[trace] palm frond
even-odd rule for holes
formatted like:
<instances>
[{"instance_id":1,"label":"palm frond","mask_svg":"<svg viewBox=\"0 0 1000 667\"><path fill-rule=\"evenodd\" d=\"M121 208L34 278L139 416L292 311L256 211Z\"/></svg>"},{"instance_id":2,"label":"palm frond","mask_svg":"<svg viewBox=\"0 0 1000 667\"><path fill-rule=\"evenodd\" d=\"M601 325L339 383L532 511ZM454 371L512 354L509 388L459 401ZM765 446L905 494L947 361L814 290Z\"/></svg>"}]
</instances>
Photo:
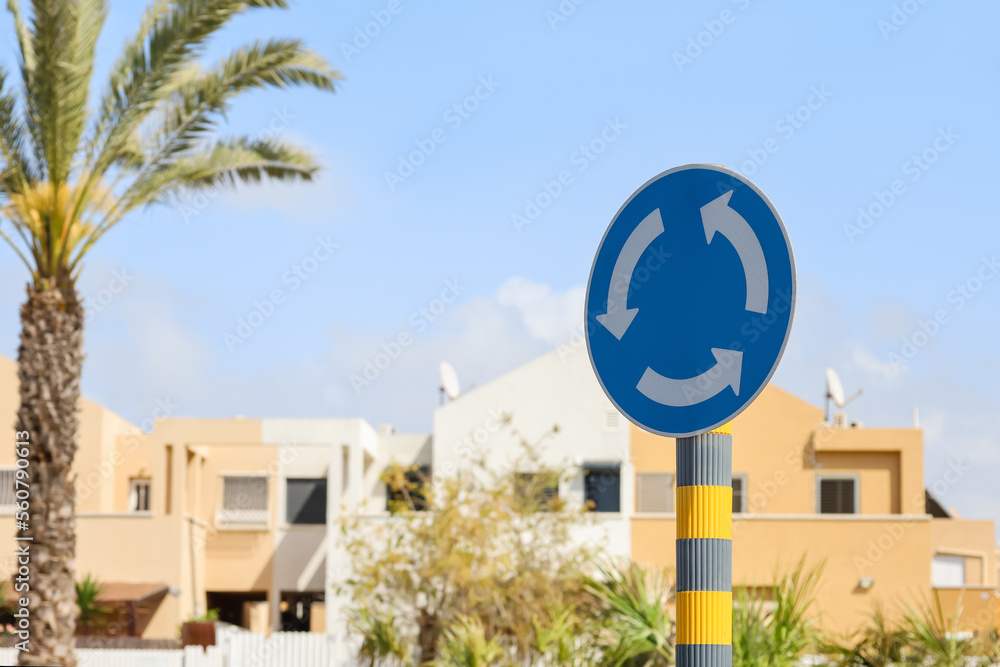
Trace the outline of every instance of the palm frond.
<instances>
[{"instance_id":1,"label":"palm frond","mask_svg":"<svg viewBox=\"0 0 1000 667\"><path fill-rule=\"evenodd\" d=\"M83 256L99 238L118 223L126 213L138 207L153 203L167 203L167 195L181 191L195 191L206 188L233 187L240 183L251 184L258 183L266 178L278 181L310 181L320 167L311 154L302 148L278 141L236 137L221 140L199 153L181 158L144 178L133 183L122 197L117 199L102 223L89 231L81 244L77 244L75 252L69 263L69 271L74 275Z\"/></svg>"},{"instance_id":2,"label":"palm frond","mask_svg":"<svg viewBox=\"0 0 1000 667\"><path fill-rule=\"evenodd\" d=\"M236 50L212 69L203 73L195 66L178 72L173 84L176 88L165 105L162 122L151 132L153 146L144 160L143 169L149 171L157 168L161 162L193 148L198 140L214 128L218 115L226 112L230 101L239 94L252 89L306 85L330 92L334 92L334 82L341 77L340 73L331 68L324 57L306 48L300 39L272 39L265 43L256 42Z\"/></svg>"},{"instance_id":3,"label":"palm frond","mask_svg":"<svg viewBox=\"0 0 1000 667\"><path fill-rule=\"evenodd\" d=\"M30 32L33 66L27 73L26 95L28 111L28 125L35 142L36 157L54 185L64 183L69 175L86 120L89 85L93 67L95 46L107 13L106 0L80 0L76 2L54 2L50 0L33 0Z\"/></svg>"},{"instance_id":4,"label":"palm frond","mask_svg":"<svg viewBox=\"0 0 1000 667\"><path fill-rule=\"evenodd\" d=\"M36 177L31 159L25 149L25 140L26 132L18 111L17 98L7 90L7 72L0 68L0 155L4 163L4 174L2 189L6 194L23 192L28 189L29 185Z\"/></svg>"},{"instance_id":5,"label":"palm frond","mask_svg":"<svg viewBox=\"0 0 1000 667\"><path fill-rule=\"evenodd\" d=\"M190 66L202 52L207 40L239 13L251 7L287 8L287 0L179 0L173 3L157 0L149 8L136 35L127 44L114 69L100 104L92 136L91 150L95 173L99 175L122 157L121 150L146 117L164 98L164 90L170 91L174 75Z\"/></svg>"},{"instance_id":6,"label":"palm frond","mask_svg":"<svg viewBox=\"0 0 1000 667\"><path fill-rule=\"evenodd\" d=\"M233 187L239 183L257 183L266 178L282 181L311 180L319 168L313 157L303 149L281 141L254 139L246 136L220 140L202 152L181 158L136 184L127 194L123 205L129 209L156 201L162 203L161 197L169 192L181 189L194 190L212 187Z\"/></svg>"},{"instance_id":7,"label":"palm frond","mask_svg":"<svg viewBox=\"0 0 1000 667\"><path fill-rule=\"evenodd\" d=\"M35 66L35 59L32 40L27 26L24 21L20 8L19 0L8 0L7 3L8 12L11 14L18 42L19 49L18 58L21 68L23 82L27 87L28 81L28 72L33 71Z\"/></svg>"}]
</instances>

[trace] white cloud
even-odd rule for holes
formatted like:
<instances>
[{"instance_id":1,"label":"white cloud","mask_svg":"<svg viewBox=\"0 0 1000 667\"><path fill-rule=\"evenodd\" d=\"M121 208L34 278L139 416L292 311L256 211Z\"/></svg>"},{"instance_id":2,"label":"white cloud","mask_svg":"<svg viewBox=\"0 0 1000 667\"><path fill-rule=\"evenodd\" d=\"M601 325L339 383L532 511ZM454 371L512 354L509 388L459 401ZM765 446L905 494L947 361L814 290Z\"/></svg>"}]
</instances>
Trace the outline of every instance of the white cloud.
<instances>
[{"instance_id":1,"label":"white cloud","mask_svg":"<svg viewBox=\"0 0 1000 667\"><path fill-rule=\"evenodd\" d=\"M525 326L532 335L553 345L557 345L565 342L579 331L583 324L584 298L584 286L573 287L564 292L554 292L550 286L534 283L524 277L513 277L501 285L497 292L497 299L501 305L514 305L521 311Z\"/></svg>"},{"instance_id":2,"label":"white cloud","mask_svg":"<svg viewBox=\"0 0 1000 667\"><path fill-rule=\"evenodd\" d=\"M850 359L856 367L868 375L877 377L884 382L894 382L901 374L905 374L908 368L905 364L894 365L889 361L878 358L863 343L857 342L853 345L853 352Z\"/></svg>"},{"instance_id":3,"label":"white cloud","mask_svg":"<svg viewBox=\"0 0 1000 667\"><path fill-rule=\"evenodd\" d=\"M261 339L254 351L254 370L238 356L220 357L213 349L209 336L183 317L189 297L144 277L116 300L88 332L88 358L84 381L86 395L137 421L149 414L157 399L173 398L183 416L362 417L374 424L393 423L402 431L428 432L439 399L437 365L445 359L456 367L463 389L484 384L578 335L582 317L583 288L560 291L519 276L504 282L493 295L474 296L453 305L424 332L408 331L414 339L359 392L352 386L351 375L361 375L403 330L377 330L370 327L329 327L327 356L308 359L287 340ZM972 469L948 495L947 502L967 517L1000 519L1000 507L981 501L993 492L1000 453L1000 437L987 429L999 395L994 387L976 388L971 379L980 370L946 358L943 349L921 351L921 365L895 375L882 349L864 330L855 332L822 281L804 279L793 335L775 381L780 386L817 405L822 405L824 368L836 367L849 394L861 387L865 393L847 408L850 417L873 427L909 427L914 406L920 407L925 439L925 478L934 482L957 456L971 463ZM323 327L323 322L303 321L301 327Z\"/></svg>"}]
</instances>

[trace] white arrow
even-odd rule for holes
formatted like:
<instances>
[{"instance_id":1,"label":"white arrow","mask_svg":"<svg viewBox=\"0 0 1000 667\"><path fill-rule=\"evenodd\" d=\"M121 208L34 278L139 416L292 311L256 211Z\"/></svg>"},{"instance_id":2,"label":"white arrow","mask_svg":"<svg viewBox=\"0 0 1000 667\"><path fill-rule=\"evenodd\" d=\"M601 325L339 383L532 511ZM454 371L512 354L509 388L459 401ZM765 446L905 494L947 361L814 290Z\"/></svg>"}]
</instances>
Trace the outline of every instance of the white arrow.
<instances>
[{"instance_id":1,"label":"white arrow","mask_svg":"<svg viewBox=\"0 0 1000 667\"><path fill-rule=\"evenodd\" d=\"M747 221L736 211L728 205L734 191L730 191L701 207L701 214L708 244L712 241L714 235L717 231L728 240L736 250L744 269L747 288L746 310L766 314L768 303L769 287L766 260L759 240Z\"/></svg>"},{"instance_id":2,"label":"white arrow","mask_svg":"<svg viewBox=\"0 0 1000 667\"><path fill-rule=\"evenodd\" d=\"M731 350L712 348L711 351L718 363L711 369L696 377L682 380L665 377L647 367L636 388L648 398L660 404L673 407L685 407L697 404L709 399L718 394L727 387L732 387L735 394L739 395L742 361L742 352Z\"/></svg>"},{"instance_id":3,"label":"white arrow","mask_svg":"<svg viewBox=\"0 0 1000 667\"><path fill-rule=\"evenodd\" d=\"M663 233L664 229L659 208L648 215L630 234L616 261L609 287L607 314L598 315L596 319L616 337L620 340L629 327L638 312L637 308L627 309L628 288L640 257L656 237ZM615 286L620 287L616 292Z\"/></svg>"}]
</instances>

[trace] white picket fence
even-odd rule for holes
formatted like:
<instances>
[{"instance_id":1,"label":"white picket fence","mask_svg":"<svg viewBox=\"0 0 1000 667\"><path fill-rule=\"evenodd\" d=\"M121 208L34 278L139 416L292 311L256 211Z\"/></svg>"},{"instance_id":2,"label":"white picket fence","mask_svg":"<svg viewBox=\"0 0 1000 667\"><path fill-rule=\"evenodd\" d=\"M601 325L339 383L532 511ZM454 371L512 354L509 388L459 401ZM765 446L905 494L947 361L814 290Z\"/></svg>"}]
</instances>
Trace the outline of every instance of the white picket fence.
<instances>
[{"instance_id":1,"label":"white picket fence","mask_svg":"<svg viewBox=\"0 0 1000 667\"><path fill-rule=\"evenodd\" d=\"M224 662L210 663L186 663L185 652L180 650L147 649L77 649L78 663L79 667L185 667L189 664L206 664L212 667L227 667ZM17 649L11 648L0 648L0 665L12 666L17 664Z\"/></svg>"},{"instance_id":2,"label":"white picket fence","mask_svg":"<svg viewBox=\"0 0 1000 667\"><path fill-rule=\"evenodd\" d=\"M337 641L332 635L294 632L278 633L266 636L237 629L220 627L217 632L217 645L204 649L194 646L174 650L150 649L77 649L79 667L353 667L357 664L353 659L339 658ZM0 665L16 665L17 649L0 647Z\"/></svg>"}]
</instances>

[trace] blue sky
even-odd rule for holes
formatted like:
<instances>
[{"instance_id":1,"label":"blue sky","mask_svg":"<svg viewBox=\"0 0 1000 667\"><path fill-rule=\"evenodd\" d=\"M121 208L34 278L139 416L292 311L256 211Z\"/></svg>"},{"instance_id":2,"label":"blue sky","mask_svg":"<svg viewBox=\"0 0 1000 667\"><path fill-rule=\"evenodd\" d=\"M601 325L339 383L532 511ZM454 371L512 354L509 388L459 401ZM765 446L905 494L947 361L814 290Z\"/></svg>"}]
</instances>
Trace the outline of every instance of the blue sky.
<instances>
[{"instance_id":1,"label":"blue sky","mask_svg":"<svg viewBox=\"0 0 1000 667\"><path fill-rule=\"evenodd\" d=\"M357 416L411 431L428 431L437 397L437 364L450 359L465 384L482 384L569 339L579 331L585 283L597 245L613 215L638 186L666 168L693 162L723 163L752 178L779 209L793 243L799 280L799 304L787 352L773 382L810 402L822 404L824 368L836 367L848 390L865 389L848 414L870 426L907 426L917 406L927 434L927 485L939 481L956 457L971 469L942 499L964 516L1000 519L994 484L1000 470L1000 444L992 416L998 403L1000 282L991 260L1000 250L994 204L1000 47L993 34L1000 12L996 2L890 2L800 3L721 0L713 3L503 2L479 3L297 0L290 11L256 11L238 19L211 47L209 57L257 36L302 36L346 75L335 96L304 90L254 93L243 98L229 118L232 132L270 133L313 146L326 168L317 184L218 194L134 215L96 247L79 287L91 304L84 392L138 423L167 401L175 414L193 416ZM0 353L15 356L24 271L6 248L0 253ZM100 47L99 72L109 66L140 15L139 3L116 2ZM351 386L369 359L401 336L410 342L370 386ZM511 222L565 169L573 178L529 226ZM413 151L435 145L406 178L387 179ZM269 313L244 341L228 338L256 309ZM599 156L579 151L614 126ZM915 354L903 364L891 362L913 343ZM873 214L866 228L857 227L859 208ZM281 304L263 304L278 289ZM937 327L925 323L943 312Z\"/></svg>"}]
</instances>

